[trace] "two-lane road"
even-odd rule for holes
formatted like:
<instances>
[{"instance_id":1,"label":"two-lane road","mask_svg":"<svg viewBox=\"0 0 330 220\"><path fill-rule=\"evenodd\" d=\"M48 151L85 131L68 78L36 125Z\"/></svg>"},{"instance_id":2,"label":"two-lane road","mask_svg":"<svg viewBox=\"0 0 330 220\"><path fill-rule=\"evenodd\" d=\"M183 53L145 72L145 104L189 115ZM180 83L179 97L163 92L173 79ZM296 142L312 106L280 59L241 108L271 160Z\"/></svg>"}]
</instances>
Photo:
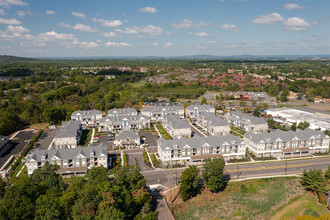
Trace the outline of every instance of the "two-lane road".
<instances>
[{"instance_id":1,"label":"two-lane road","mask_svg":"<svg viewBox=\"0 0 330 220\"><path fill-rule=\"evenodd\" d=\"M284 160L273 162L254 163L248 164L230 165L226 165L224 173L229 175L231 179L252 177L263 176L280 175L296 173L300 173L304 170L313 169L319 169L326 170L330 164L330 157L325 158L315 158L311 159L291 160L286 161ZM166 172L163 170L158 171L154 170L142 172L147 180L147 184L156 184L160 181L162 185L169 186L170 184L168 178L174 183L177 176L177 181L179 181L182 171L183 173L184 168L179 168L177 169L166 170Z\"/></svg>"}]
</instances>

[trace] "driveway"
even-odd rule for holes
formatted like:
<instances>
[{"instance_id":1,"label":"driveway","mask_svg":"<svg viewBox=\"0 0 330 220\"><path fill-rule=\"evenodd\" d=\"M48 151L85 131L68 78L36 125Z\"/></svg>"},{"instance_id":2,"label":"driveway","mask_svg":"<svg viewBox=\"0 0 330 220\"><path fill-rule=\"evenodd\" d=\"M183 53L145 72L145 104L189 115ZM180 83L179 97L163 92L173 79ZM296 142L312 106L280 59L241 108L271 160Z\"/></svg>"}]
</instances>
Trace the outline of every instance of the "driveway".
<instances>
[{"instance_id":1,"label":"driveway","mask_svg":"<svg viewBox=\"0 0 330 220\"><path fill-rule=\"evenodd\" d=\"M5 163L12 155L16 155L20 153L31 139L34 135L33 131L21 131L10 141L11 147L9 147L7 151L0 157L0 167L2 167Z\"/></svg>"},{"instance_id":2,"label":"driveway","mask_svg":"<svg viewBox=\"0 0 330 220\"><path fill-rule=\"evenodd\" d=\"M128 159L128 165L135 166L135 165L140 167L141 171L146 171L153 170L152 168L148 167L145 163L143 159L143 155L142 154L143 150L141 149L133 149L135 150L130 150L126 151L126 152Z\"/></svg>"},{"instance_id":3,"label":"driveway","mask_svg":"<svg viewBox=\"0 0 330 220\"><path fill-rule=\"evenodd\" d=\"M157 139L158 141L157 135L156 135L151 132L147 132L145 133L140 133L140 135L144 135L147 140L149 147L153 147L157 146Z\"/></svg>"}]
</instances>

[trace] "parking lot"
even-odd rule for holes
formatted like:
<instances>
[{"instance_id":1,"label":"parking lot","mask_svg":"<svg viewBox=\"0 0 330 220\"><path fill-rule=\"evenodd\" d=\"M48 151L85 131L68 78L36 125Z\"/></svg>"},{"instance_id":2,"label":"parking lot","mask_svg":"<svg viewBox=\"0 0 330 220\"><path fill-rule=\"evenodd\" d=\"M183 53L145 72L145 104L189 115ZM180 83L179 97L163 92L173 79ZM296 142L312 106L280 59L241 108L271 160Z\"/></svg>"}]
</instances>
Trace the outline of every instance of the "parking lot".
<instances>
[{"instance_id":1,"label":"parking lot","mask_svg":"<svg viewBox=\"0 0 330 220\"><path fill-rule=\"evenodd\" d=\"M48 149L49 148L51 143L53 140L55 135L55 131L57 130L53 129L48 129L50 130L46 130L44 134L46 134L46 136L42 137L39 138L38 143L39 144L41 148L46 149Z\"/></svg>"},{"instance_id":2,"label":"parking lot","mask_svg":"<svg viewBox=\"0 0 330 220\"><path fill-rule=\"evenodd\" d=\"M10 142L11 146L0 158L0 167L2 167L9 158L13 155L15 155L21 152L30 140L31 140L35 133L32 131L20 131Z\"/></svg>"},{"instance_id":3,"label":"parking lot","mask_svg":"<svg viewBox=\"0 0 330 220\"><path fill-rule=\"evenodd\" d=\"M148 167L145 163L143 159L142 151L144 150L140 149L134 149L136 150L132 150L126 151L127 156L128 160L128 165L133 166L137 165L138 166L140 167L141 171L153 170L152 168Z\"/></svg>"}]
</instances>

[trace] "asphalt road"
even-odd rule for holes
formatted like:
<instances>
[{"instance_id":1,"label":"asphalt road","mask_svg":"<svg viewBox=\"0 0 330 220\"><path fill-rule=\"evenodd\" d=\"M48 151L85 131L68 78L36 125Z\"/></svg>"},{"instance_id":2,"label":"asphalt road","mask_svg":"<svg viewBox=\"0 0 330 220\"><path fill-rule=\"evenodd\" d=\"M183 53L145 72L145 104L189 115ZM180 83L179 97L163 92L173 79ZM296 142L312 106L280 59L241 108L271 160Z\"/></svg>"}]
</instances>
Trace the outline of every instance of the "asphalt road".
<instances>
[{"instance_id":1,"label":"asphalt road","mask_svg":"<svg viewBox=\"0 0 330 220\"><path fill-rule=\"evenodd\" d=\"M224 173L229 175L228 176L232 179L252 177L261 176L280 175L296 173L300 173L304 170L313 169L326 169L330 164L330 157L326 158L318 158L297 160L287 161L287 166L286 165L286 161L281 160L277 162L269 162L250 164L230 165L226 165ZM179 168L177 169L167 170L166 172L162 170L158 171L150 171L142 172L147 180L147 185L160 183L165 186L173 185L173 183L180 180L181 173L183 172L184 168Z\"/></svg>"},{"instance_id":2,"label":"asphalt road","mask_svg":"<svg viewBox=\"0 0 330 220\"><path fill-rule=\"evenodd\" d=\"M56 130L54 129L50 129L45 131L45 133L47 133L47 136L46 137L42 139L43 138L39 138L38 143L39 143L41 148L44 149L48 149L49 147L49 146L53 140L55 135Z\"/></svg>"},{"instance_id":3,"label":"asphalt road","mask_svg":"<svg viewBox=\"0 0 330 220\"><path fill-rule=\"evenodd\" d=\"M0 158L0 167L2 167L9 158L13 155L15 155L21 152L26 145L32 138L34 135L33 131L20 131L11 141L11 146Z\"/></svg>"},{"instance_id":4,"label":"asphalt road","mask_svg":"<svg viewBox=\"0 0 330 220\"><path fill-rule=\"evenodd\" d=\"M128 159L128 165L134 166L136 165L140 167L141 171L149 171L154 170L146 165L143 159L142 150L143 149L133 149L135 150L126 151L126 152Z\"/></svg>"},{"instance_id":5,"label":"asphalt road","mask_svg":"<svg viewBox=\"0 0 330 220\"><path fill-rule=\"evenodd\" d=\"M201 137L205 137L200 131L196 129L192 126L190 124L191 128L191 131L195 133L193 134L200 136Z\"/></svg>"},{"instance_id":6,"label":"asphalt road","mask_svg":"<svg viewBox=\"0 0 330 220\"><path fill-rule=\"evenodd\" d=\"M157 142L156 142L157 140L156 135L155 135L150 132L145 132L147 133L141 133L141 135L144 135L148 142L149 147L153 147L157 146Z\"/></svg>"}]
</instances>

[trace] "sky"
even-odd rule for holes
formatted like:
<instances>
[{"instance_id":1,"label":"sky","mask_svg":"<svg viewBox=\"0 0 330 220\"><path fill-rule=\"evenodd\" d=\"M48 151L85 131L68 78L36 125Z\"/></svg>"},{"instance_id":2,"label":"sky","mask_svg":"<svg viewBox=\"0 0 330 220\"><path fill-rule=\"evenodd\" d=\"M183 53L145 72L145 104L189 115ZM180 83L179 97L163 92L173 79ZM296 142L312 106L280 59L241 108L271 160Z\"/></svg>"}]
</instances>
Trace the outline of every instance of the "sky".
<instances>
[{"instance_id":1,"label":"sky","mask_svg":"<svg viewBox=\"0 0 330 220\"><path fill-rule=\"evenodd\" d=\"M303 55L330 54L330 0L324 0L186 0L0 0L0 55L11 55L29 57L80 57L103 56L160 56L211 55L227 56L248 54L253 55Z\"/></svg>"}]
</instances>

